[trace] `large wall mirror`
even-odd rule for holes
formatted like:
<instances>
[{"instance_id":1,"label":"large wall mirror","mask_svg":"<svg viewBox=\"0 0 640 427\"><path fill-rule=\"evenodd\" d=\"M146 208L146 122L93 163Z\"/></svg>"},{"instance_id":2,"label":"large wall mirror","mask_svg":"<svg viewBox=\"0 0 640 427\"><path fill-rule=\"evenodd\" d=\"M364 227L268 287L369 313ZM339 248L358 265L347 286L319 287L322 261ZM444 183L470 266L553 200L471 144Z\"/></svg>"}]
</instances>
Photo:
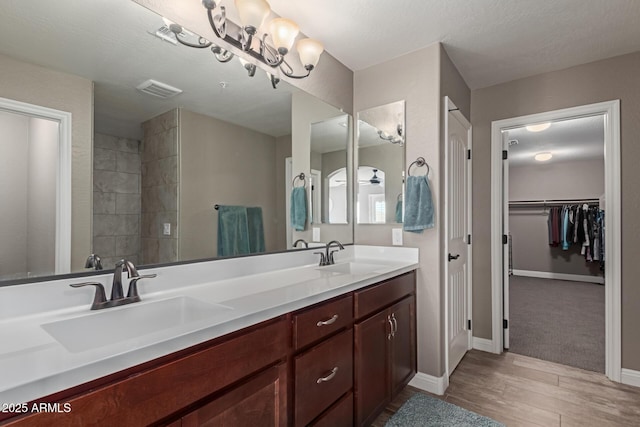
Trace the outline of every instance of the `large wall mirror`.
<instances>
[{"instance_id":1,"label":"large wall mirror","mask_svg":"<svg viewBox=\"0 0 640 427\"><path fill-rule=\"evenodd\" d=\"M25 194L13 193L14 206L33 199L31 214L9 209L11 204L2 204L0 232L0 258L8 260L20 252L21 262L0 262L0 285L24 282L25 278L86 271L84 262L91 253L99 254L104 269L110 269L118 259L126 258L141 266L224 256L281 251L290 248L296 235L288 228L290 183L289 165L312 163L307 172L318 171L317 219L324 225L340 227L342 243L354 242L349 219L348 195L332 188L345 187L348 176L346 152L351 145L351 117L281 80L274 89L271 77L259 68L251 78L236 56L228 64L216 61L209 49L193 49L177 44L162 17L129 0L44 2L30 0L1 3L0 13L0 97L71 113L71 181L70 260L65 267L41 266L53 254L15 250L18 243L38 250L38 242L51 241L54 218L39 221L32 213L54 208L60 188L48 190L45 196L29 190L45 191L37 179L54 182L56 166L31 168L20 185ZM48 153L45 149L35 149L15 136L37 134L28 130L33 124L20 115L7 126L12 110L0 104L0 146L19 146L23 155ZM306 106L293 104L302 96L333 112L305 125L309 135L295 135L296 122ZM20 217L26 218L17 230L8 229ZM9 186L2 185L0 191L3 201ZM57 158L54 153L36 158ZM40 170L44 174L40 178L32 176ZM305 160L295 159L303 152Z\"/></svg>"},{"instance_id":2,"label":"large wall mirror","mask_svg":"<svg viewBox=\"0 0 640 427\"><path fill-rule=\"evenodd\" d=\"M358 164L357 171L356 219L359 224L379 224L402 223L403 217L403 195L405 143L404 101L398 101L389 104L358 112L357 160Z\"/></svg>"}]
</instances>

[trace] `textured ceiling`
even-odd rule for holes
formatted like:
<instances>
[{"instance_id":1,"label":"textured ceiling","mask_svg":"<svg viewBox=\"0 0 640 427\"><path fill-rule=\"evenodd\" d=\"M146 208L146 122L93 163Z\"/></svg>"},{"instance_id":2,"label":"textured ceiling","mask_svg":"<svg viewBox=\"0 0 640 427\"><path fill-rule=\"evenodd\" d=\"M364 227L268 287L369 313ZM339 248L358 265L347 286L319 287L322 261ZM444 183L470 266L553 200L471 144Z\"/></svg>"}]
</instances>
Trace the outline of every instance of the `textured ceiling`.
<instances>
[{"instance_id":1,"label":"textured ceiling","mask_svg":"<svg viewBox=\"0 0 640 427\"><path fill-rule=\"evenodd\" d=\"M574 161L579 160L590 160L599 159L604 161L604 118L600 115L553 122L548 129L538 132L529 132L525 127L509 130L507 138L510 141L517 141L517 143L512 142L509 148L509 166L525 166ZM534 155L540 152L550 152L553 156L549 161L541 162L534 160Z\"/></svg>"},{"instance_id":2,"label":"textured ceiling","mask_svg":"<svg viewBox=\"0 0 640 427\"><path fill-rule=\"evenodd\" d=\"M281 15L295 20L306 34L323 42L326 50L352 70L360 70L421 48L435 42L442 42L452 60L471 89L482 87L640 50L640 1L636 0L398 0L391 1L373 0L325 0L317 2L282 0L269 0L273 10Z\"/></svg>"}]
</instances>

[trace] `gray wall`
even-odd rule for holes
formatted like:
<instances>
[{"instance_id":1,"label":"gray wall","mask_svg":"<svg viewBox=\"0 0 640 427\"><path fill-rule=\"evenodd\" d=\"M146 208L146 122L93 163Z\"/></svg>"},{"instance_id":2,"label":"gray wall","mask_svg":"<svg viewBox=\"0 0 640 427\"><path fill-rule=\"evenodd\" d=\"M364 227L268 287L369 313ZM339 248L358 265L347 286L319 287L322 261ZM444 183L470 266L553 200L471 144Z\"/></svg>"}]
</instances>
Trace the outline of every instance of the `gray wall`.
<instances>
[{"instance_id":1,"label":"gray wall","mask_svg":"<svg viewBox=\"0 0 640 427\"><path fill-rule=\"evenodd\" d=\"M179 260L178 249L178 184L179 180L178 145L178 120L179 110L173 109L143 123L143 140L141 154L141 165L142 169L141 184L141 247L142 263L147 264L171 262ZM170 235L164 235L162 226L166 223L170 224Z\"/></svg>"},{"instance_id":2,"label":"gray wall","mask_svg":"<svg viewBox=\"0 0 640 427\"><path fill-rule=\"evenodd\" d=\"M29 121L29 155L28 174L27 239L27 271L36 276L55 274L55 252L56 242L55 238L56 224L56 201L57 173L59 146L59 122L31 117Z\"/></svg>"},{"instance_id":3,"label":"gray wall","mask_svg":"<svg viewBox=\"0 0 640 427\"><path fill-rule=\"evenodd\" d=\"M0 228L0 278L6 279L41 276L55 274L56 191L58 144L58 122L0 111L0 153L0 199L0 217L2 221Z\"/></svg>"},{"instance_id":4,"label":"gray wall","mask_svg":"<svg viewBox=\"0 0 640 427\"><path fill-rule=\"evenodd\" d=\"M28 168L28 133L29 117L0 111L0 153L0 196L3 200L0 204L0 217L2 221L0 228L0 278L7 279L18 277L23 277L27 269L26 261L27 257L27 185L26 172Z\"/></svg>"},{"instance_id":5,"label":"gray wall","mask_svg":"<svg viewBox=\"0 0 640 427\"><path fill-rule=\"evenodd\" d=\"M141 194L141 171L140 142L136 140L96 133L94 137L94 186L93 209L93 252L101 257L104 269L112 269L118 260L125 258L137 264L141 261L140 250Z\"/></svg>"},{"instance_id":6,"label":"gray wall","mask_svg":"<svg viewBox=\"0 0 640 427\"><path fill-rule=\"evenodd\" d=\"M406 103L406 149L405 171L408 164L420 156L425 157L431 168L430 181L437 213L435 227L420 234L404 233L404 245L410 247L418 247L420 251L420 266L417 277L418 371L440 377L444 373L443 294L443 287L441 270L442 262L440 217L442 212L441 195L442 146L444 138L441 128L443 122L442 113L442 96L450 95L468 118L469 90L439 43L425 48L355 73L354 80L354 111L360 111L404 99ZM399 225L355 225L355 243L391 245L391 229Z\"/></svg>"},{"instance_id":7,"label":"gray wall","mask_svg":"<svg viewBox=\"0 0 640 427\"><path fill-rule=\"evenodd\" d=\"M276 138L275 156L276 186L276 233L274 245L274 250L282 251L287 249L286 232L288 212L286 210L286 189L290 184L286 178L286 158L291 157L292 147L291 135L287 135Z\"/></svg>"},{"instance_id":8,"label":"gray wall","mask_svg":"<svg viewBox=\"0 0 640 427\"><path fill-rule=\"evenodd\" d=\"M262 207L266 251L274 251L278 246L276 232L278 228L276 201L276 186L284 184L276 182L276 138L220 120L185 110L180 110L180 165L179 238L181 259L193 259L217 256L217 213L213 208L213 204L253 206Z\"/></svg>"},{"instance_id":9,"label":"gray wall","mask_svg":"<svg viewBox=\"0 0 640 427\"><path fill-rule=\"evenodd\" d=\"M490 162L491 121L616 99L621 99L621 140L622 220L622 308L622 367L640 371L640 338L637 326L640 320L637 308L640 303L640 289L637 285L637 278L640 274L640 265L637 261L640 244L640 222L635 220L640 202L640 177L636 160L640 157L640 145L636 142L640 131L640 86L637 79L640 74L640 52L630 54L526 78L472 91L472 122L474 135L473 178L475 195L488 195L484 197L474 197L473 207L474 217L473 221L474 237L473 253L474 261L473 275L474 293L473 299L474 335L483 338L491 339L491 320L490 197Z\"/></svg>"},{"instance_id":10,"label":"gray wall","mask_svg":"<svg viewBox=\"0 0 640 427\"><path fill-rule=\"evenodd\" d=\"M403 158L404 147L396 144L386 143L378 145L362 147L358 148L358 166L368 166L382 170L385 174L385 211L387 224L395 224L396 227L400 226L396 221L395 212L398 196L402 192L404 163Z\"/></svg>"},{"instance_id":11,"label":"gray wall","mask_svg":"<svg viewBox=\"0 0 640 427\"><path fill-rule=\"evenodd\" d=\"M0 55L0 97L42 106L72 113L72 196L71 271L82 271L86 257L91 251L92 159L93 121L93 83L89 80L79 77L47 69Z\"/></svg>"}]
</instances>

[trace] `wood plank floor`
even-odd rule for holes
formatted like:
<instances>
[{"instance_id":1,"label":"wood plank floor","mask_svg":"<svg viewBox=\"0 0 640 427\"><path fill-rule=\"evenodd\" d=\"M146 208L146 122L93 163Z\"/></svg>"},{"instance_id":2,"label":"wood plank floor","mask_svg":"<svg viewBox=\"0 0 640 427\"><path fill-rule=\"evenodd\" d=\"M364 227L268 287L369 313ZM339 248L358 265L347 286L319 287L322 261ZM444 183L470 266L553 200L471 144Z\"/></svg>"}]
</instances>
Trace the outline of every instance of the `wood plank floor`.
<instances>
[{"instance_id":1,"label":"wood plank floor","mask_svg":"<svg viewBox=\"0 0 640 427\"><path fill-rule=\"evenodd\" d=\"M450 378L450 384L444 396L433 396L498 421L508 426L640 426L640 388L615 383L610 381L602 374L506 352L501 355L472 350L463 359ZM416 393L426 393L408 385L373 423L374 427L382 427L407 399Z\"/></svg>"}]
</instances>

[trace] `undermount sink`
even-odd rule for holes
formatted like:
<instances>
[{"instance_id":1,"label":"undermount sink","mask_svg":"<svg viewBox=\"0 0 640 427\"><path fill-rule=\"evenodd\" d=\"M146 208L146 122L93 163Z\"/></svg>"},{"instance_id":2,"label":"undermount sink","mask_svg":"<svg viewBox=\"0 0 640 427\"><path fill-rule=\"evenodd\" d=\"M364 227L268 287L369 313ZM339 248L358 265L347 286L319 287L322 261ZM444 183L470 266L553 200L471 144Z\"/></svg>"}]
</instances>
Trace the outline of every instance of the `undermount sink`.
<instances>
[{"instance_id":1,"label":"undermount sink","mask_svg":"<svg viewBox=\"0 0 640 427\"><path fill-rule=\"evenodd\" d=\"M84 351L151 334L164 330L178 327L210 318L233 308L218 304L211 304L187 297L176 297L169 299L147 303L135 304L92 312L80 317L43 324L40 326L68 350L73 353Z\"/></svg>"},{"instance_id":2,"label":"undermount sink","mask_svg":"<svg viewBox=\"0 0 640 427\"><path fill-rule=\"evenodd\" d=\"M343 274L359 275L375 273L384 269L384 267L379 265L357 262L346 262L325 266L319 267L318 270L332 272L332 273Z\"/></svg>"}]
</instances>

